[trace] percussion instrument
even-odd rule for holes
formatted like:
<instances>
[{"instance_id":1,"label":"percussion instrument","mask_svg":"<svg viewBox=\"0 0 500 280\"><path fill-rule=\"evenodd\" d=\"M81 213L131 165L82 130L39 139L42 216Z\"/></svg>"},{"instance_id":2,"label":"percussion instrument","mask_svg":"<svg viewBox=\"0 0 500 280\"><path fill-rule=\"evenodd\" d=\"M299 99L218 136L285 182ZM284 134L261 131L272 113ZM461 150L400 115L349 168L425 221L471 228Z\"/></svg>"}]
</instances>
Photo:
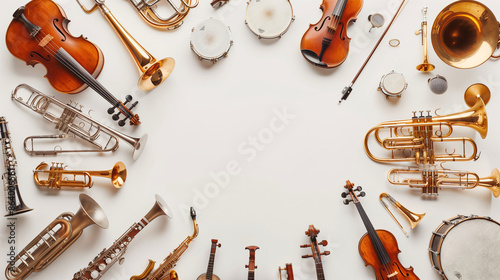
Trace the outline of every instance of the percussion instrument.
<instances>
[{"instance_id":1,"label":"percussion instrument","mask_svg":"<svg viewBox=\"0 0 500 280\"><path fill-rule=\"evenodd\" d=\"M467 216L459 215L443 221L436 229L433 233L429 245L429 256L432 267L445 279L465 279L486 280L498 278L497 261L500 256L500 224L489 217L480 217L476 215Z\"/></svg>"},{"instance_id":2,"label":"percussion instrument","mask_svg":"<svg viewBox=\"0 0 500 280\"><path fill-rule=\"evenodd\" d=\"M251 0L247 2L246 17L245 23L253 33L260 39L270 39L281 38L282 35L286 33L294 19L293 10L289 0Z\"/></svg>"},{"instance_id":3,"label":"percussion instrument","mask_svg":"<svg viewBox=\"0 0 500 280\"><path fill-rule=\"evenodd\" d=\"M194 8L198 5L199 1L197 0L193 3L193 0L180 0L179 6L175 5L171 0L164 1L158 0L130 0L130 2L137 10L141 17L146 23L155 28L169 30L173 30L181 26L185 17L189 14L190 9ZM171 15L167 16L162 16L156 11L158 7L163 8L169 8L174 11Z\"/></svg>"},{"instance_id":4,"label":"percussion instrument","mask_svg":"<svg viewBox=\"0 0 500 280\"><path fill-rule=\"evenodd\" d=\"M233 43L231 35L230 28L221 21L216 19L211 18L201 22L192 29L190 44L192 51L197 55L200 60L206 60L215 63L219 60L226 57Z\"/></svg>"},{"instance_id":5,"label":"percussion instrument","mask_svg":"<svg viewBox=\"0 0 500 280\"><path fill-rule=\"evenodd\" d=\"M310 247L313 253L309 255L303 255L302 258L307 258L311 257L314 259L317 279L320 280L325 280L321 257L323 255L325 256L330 254L330 251L320 252L319 245L325 246L329 243L325 240L318 243L317 238L318 233L319 234L320 230L315 228L313 225L309 225L308 229L305 233L310 239L310 244L299 245L301 248L305 248Z\"/></svg>"},{"instance_id":6,"label":"percussion instrument","mask_svg":"<svg viewBox=\"0 0 500 280\"><path fill-rule=\"evenodd\" d=\"M94 201L91 197L85 194L79 194L80 208L77 213L73 214L68 212L63 213L52 222L22 250L18 253L13 262L9 263L5 271L5 275L8 280L21 280L26 278L33 272L38 272L44 269L54 261L61 254L80 237L86 227L94 224L104 229L108 228L109 223L106 215L98 203Z\"/></svg>"},{"instance_id":7,"label":"percussion instrument","mask_svg":"<svg viewBox=\"0 0 500 280\"><path fill-rule=\"evenodd\" d=\"M387 205L383 200L384 198L388 200L392 205L398 209L403 216L407 219L410 224L410 228L412 229L416 227L421 220L425 215L425 213L421 214L414 213L403 206L390 195L386 193L380 193L379 198L380 202L400 228L404 234L408 237L409 237L407 233L399 222L389 209Z\"/></svg>"},{"instance_id":8,"label":"percussion instrument","mask_svg":"<svg viewBox=\"0 0 500 280\"><path fill-rule=\"evenodd\" d=\"M408 85L403 75L392 70L390 73L383 75L379 83L378 91L380 91L386 95L386 97L401 97L401 94L406 90Z\"/></svg>"},{"instance_id":9,"label":"percussion instrument","mask_svg":"<svg viewBox=\"0 0 500 280\"><path fill-rule=\"evenodd\" d=\"M10 133L8 129L7 122L3 116L0 119L0 138L4 161L5 173L1 175L4 185L5 197L5 203L7 214L4 216L11 216L24 213L33 210L26 205L22 199L19 189L16 172L17 161L11 142Z\"/></svg>"},{"instance_id":10,"label":"percussion instrument","mask_svg":"<svg viewBox=\"0 0 500 280\"><path fill-rule=\"evenodd\" d=\"M421 29L416 31L415 34L417 35L421 34L422 39L423 51L423 62L415 68L419 71L426 72L431 71L435 69L435 66L428 61L427 40L427 7L422 7L423 20L421 24Z\"/></svg>"},{"instance_id":11,"label":"percussion instrument","mask_svg":"<svg viewBox=\"0 0 500 280\"><path fill-rule=\"evenodd\" d=\"M216 238L211 240L211 245L210 256L206 273L200 275L196 280L220 280L220 279L217 275L213 274L214 263L215 257L216 248L219 247L220 249L221 245Z\"/></svg>"}]
</instances>

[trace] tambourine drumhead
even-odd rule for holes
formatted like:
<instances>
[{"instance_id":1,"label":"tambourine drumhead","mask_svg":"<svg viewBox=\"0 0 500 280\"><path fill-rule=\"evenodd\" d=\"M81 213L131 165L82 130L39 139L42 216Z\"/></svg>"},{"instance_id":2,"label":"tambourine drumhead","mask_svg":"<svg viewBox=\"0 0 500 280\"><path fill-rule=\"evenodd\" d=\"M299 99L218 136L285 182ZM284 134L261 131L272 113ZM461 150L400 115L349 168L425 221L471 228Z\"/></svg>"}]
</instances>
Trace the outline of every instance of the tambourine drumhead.
<instances>
[{"instance_id":1,"label":"tambourine drumhead","mask_svg":"<svg viewBox=\"0 0 500 280\"><path fill-rule=\"evenodd\" d=\"M434 234L431 240L430 250L437 252L437 257L440 261L440 268L433 263L434 267L445 274L447 279L468 279L483 280L498 279L498 271L497 266L500 255L500 224L492 220L486 218L476 217L471 218L463 217L463 220L453 225L445 232L443 237ZM443 234L440 230L441 227L450 227L443 224L435 231ZM441 240L441 242L433 242L433 241ZM431 253L431 262L434 262L432 258Z\"/></svg>"},{"instance_id":2,"label":"tambourine drumhead","mask_svg":"<svg viewBox=\"0 0 500 280\"><path fill-rule=\"evenodd\" d=\"M226 55L232 44L231 34L228 26L219 20L211 18L203 21L192 29L191 40L190 42L192 50L202 59L210 60L214 62Z\"/></svg>"},{"instance_id":3,"label":"tambourine drumhead","mask_svg":"<svg viewBox=\"0 0 500 280\"><path fill-rule=\"evenodd\" d=\"M399 73L392 72L388 74L382 77L382 78L379 85L380 90L385 94L391 96L397 96L401 95L406 88L407 84L405 80L403 75Z\"/></svg>"},{"instance_id":4,"label":"tambourine drumhead","mask_svg":"<svg viewBox=\"0 0 500 280\"><path fill-rule=\"evenodd\" d=\"M249 0L246 12L246 22L251 31L260 38L271 39L281 37L288 29L293 19L293 10L289 0Z\"/></svg>"}]
</instances>

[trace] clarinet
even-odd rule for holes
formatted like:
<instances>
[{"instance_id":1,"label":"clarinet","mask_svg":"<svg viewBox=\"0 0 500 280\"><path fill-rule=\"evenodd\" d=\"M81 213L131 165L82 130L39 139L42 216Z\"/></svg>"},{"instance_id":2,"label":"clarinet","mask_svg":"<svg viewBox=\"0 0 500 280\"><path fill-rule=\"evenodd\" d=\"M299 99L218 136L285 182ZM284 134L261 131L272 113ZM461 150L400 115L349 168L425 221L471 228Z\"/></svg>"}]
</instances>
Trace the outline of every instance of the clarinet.
<instances>
[{"instance_id":1,"label":"clarinet","mask_svg":"<svg viewBox=\"0 0 500 280\"><path fill-rule=\"evenodd\" d=\"M108 270L111 266L117 262L122 265L124 259L123 255L124 255L129 244L138 233L147 225L158 216L166 215L166 216L171 217L171 213L166 204L159 195L156 195L156 202L152 209L138 222L133 224L123 235L114 242L112 246L107 249L103 249L88 265L86 268L82 269L74 274L73 280L87 280L89 279L96 280L100 279Z\"/></svg>"},{"instance_id":2,"label":"clarinet","mask_svg":"<svg viewBox=\"0 0 500 280\"><path fill-rule=\"evenodd\" d=\"M2 176L4 184L5 197L6 209L8 213L4 216L12 216L34 210L25 205L20 194L18 185L17 181L16 170L17 163L15 155L11 145L10 135L5 117L0 117L0 136L2 147L4 159L5 168L6 172ZM15 202L17 198L18 202Z\"/></svg>"}]
</instances>

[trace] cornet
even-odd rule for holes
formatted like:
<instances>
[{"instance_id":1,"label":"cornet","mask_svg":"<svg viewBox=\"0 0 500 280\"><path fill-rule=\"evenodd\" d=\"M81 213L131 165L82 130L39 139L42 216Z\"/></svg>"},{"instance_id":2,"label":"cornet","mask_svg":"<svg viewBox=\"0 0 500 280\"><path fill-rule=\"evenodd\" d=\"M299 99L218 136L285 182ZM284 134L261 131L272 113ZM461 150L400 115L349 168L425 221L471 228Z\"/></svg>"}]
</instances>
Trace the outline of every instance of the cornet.
<instances>
[{"instance_id":1,"label":"cornet","mask_svg":"<svg viewBox=\"0 0 500 280\"><path fill-rule=\"evenodd\" d=\"M109 224L106 215L99 205L89 196L85 194L79 194L80 208L76 214L66 212L61 214L21 251L18 254L13 262L10 262L5 271L6 278L9 280L21 280L27 278L33 271L38 272L44 269L49 265L62 253L81 236L83 229L93 224L105 229L107 228Z\"/></svg>"},{"instance_id":2,"label":"cornet","mask_svg":"<svg viewBox=\"0 0 500 280\"><path fill-rule=\"evenodd\" d=\"M191 8L195 8L198 4L200 0L196 0L192 5L193 0L180 0L180 5L176 6L171 0L167 0L168 3L174 11L174 13L167 17L163 17L159 15L156 11L156 9L160 1L161 0L130 0L141 16L143 20L151 26L156 28L169 30L173 30L181 26L185 17L186 17L189 12Z\"/></svg>"},{"instance_id":3,"label":"cornet","mask_svg":"<svg viewBox=\"0 0 500 280\"><path fill-rule=\"evenodd\" d=\"M113 152L117 150L119 145L118 138L123 140L132 146L134 150L133 155L134 160L138 158L145 147L148 137L146 133L140 138L136 138L128 136L104 125L83 114L81 111L82 105L78 110L75 106L78 104L71 104L67 105L56 99L48 96L33 88L25 84L19 84L12 93L11 99L25 106L42 115L47 120L54 124L63 134L43 136L34 136L26 138L24 142L24 147L27 153L31 155L57 155L58 153L77 152ZM76 136L89 143L94 148L90 149L80 149L64 150L57 146L50 150L37 150L35 147L35 140L59 139L63 139ZM30 93L20 96L19 91L21 89Z\"/></svg>"},{"instance_id":4,"label":"cornet","mask_svg":"<svg viewBox=\"0 0 500 280\"><path fill-rule=\"evenodd\" d=\"M415 34L417 35L421 34L422 39L423 51L423 60L422 64L420 64L415 68L419 71L426 72L431 71L435 69L435 66L428 61L427 40L427 7L422 7L423 20L421 24L421 29L416 31Z\"/></svg>"},{"instance_id":5,"label":"cornet","mask_svg":"<svg viewBox=\"0 0 500 280\"><path fill-rule=\"evenodd\" d=\"M153 89L167 79L173 70L175 65L175 59L168 57L158 61L135 40L122 26L113 15L104 3L104 0L95 0L96 4L92 8L88 9L77 0L77 1L85 13L89 14L93 12L98 8L114 29L133 57L140 71L143 73L140 77L138 83L138 87L142 90L147 91Z\"/></svg>"},{"instance_id":6,"label":"cornet","mask_svg":"<svg viewBox=\"0 0 500 280\"><path fill-rule=\"evenodd\" d=\"M114 165L112 169L103 171L77 171L67 170L64 168L62 163L53 163L49 170L47 170L48 164L42 161L36 168L33 175L36 185L39 186L55 189L61 189L61 187L82 188L91 188L93 185L92 177L94 176L103 177L111 179L113 186L118 189L122 187L125 182L127 173L124 163L118 162ZM40 179L40 174L46 178L47 179ZM67 175L74 177L72 179L68 179ZM81 180L77 180L77 176L81 176Z\"/></svg>"},{"instance_id":7,"label":"cornet","mask_svg":"<svg viewBox=\"0 0 500 280\"><path fill-rule=\"evenodd\" d=\"M421 220L425 215L427 213L419 214L415 213L409 210L403 206L390 195L386 193L382 193L379 195L379 199L381 203L406 236L409 237L407 233L399 222L389 209L387 205L383 200L385 198L395 207L401 212L408 221L410 224L410 228L412 229L416 227Z\"/></svg>"}]
</instances>

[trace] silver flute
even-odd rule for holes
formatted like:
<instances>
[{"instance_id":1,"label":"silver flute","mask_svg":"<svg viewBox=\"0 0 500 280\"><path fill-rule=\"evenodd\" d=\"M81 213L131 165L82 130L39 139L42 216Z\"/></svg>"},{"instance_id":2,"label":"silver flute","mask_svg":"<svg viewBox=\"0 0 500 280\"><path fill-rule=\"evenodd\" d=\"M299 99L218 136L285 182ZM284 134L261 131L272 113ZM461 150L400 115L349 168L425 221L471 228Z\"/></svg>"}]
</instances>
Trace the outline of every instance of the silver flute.
<instances>
[{"instance_id":1,"label":"silver flute","mask_svg":"<svg viewBox=\"0 0 500 280\"><path fill-rule=\"evenodd\" d=\"M27 212L34 209L28 207L23 201L19 191L18 183L17 182L16 169L17 163L15 155L11 145L10 135L5 117L1 116L0 119L0 136L4 159L5 168L6 172L2 176L4 184L5 195L6 209L8 213L4 216L11 216Z\"/></svg>"}]
</instances>

